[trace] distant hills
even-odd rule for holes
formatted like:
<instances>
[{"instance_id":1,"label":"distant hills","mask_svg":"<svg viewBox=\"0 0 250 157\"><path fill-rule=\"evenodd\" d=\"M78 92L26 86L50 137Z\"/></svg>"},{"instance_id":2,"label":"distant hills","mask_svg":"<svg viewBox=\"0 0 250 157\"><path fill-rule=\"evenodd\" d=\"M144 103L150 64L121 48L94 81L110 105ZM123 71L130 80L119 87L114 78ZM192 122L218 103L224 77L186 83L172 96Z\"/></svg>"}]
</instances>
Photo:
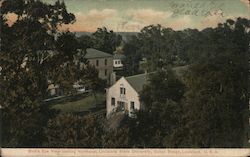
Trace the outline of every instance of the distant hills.
<instances>
[{"instance_id":1,"label":"distant hills","mask_svg":"<svg viewBox=\"0 0 250 157\"><path fill-rule=\"evenodd\" d=\"M134 35L136 35L140 32L113 32L120 35L121 35L123 40L126 41L130 40L128 39L130 38ZM90 35L95 32L75 32L77 37L84 35Z\"/></svg>"}]
</instances>

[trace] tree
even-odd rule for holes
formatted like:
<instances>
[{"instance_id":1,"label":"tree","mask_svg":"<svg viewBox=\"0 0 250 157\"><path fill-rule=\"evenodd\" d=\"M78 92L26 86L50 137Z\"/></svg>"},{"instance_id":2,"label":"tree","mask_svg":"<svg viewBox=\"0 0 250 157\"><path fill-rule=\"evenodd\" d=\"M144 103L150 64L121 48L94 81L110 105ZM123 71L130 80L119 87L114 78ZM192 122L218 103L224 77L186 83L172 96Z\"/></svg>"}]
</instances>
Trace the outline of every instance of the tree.
<instances>
[{"instance_id":1,"label":"tree","mask_svg":"<svg viewBox=\"0 0 250 157\"><path fill-rule=\"evenodd\" d=\"M220 65L205 64L207 65L197 65L193 67L192 72L187 77L189 90L186 94L187 101L184 107L186 120L187 130L189 130L188 137L192 145L196 147L239 147L241 142L241 137L243 133L243 125L242 112L245 106L243 106L246 102L238 89L240 85L232 79L237 72L234 70L230 72L221 70Z\"/></svg>"},{"instance_id":2,"label":"tree","mask_svg":"<svg viewBox=\"0 0 250 157\"><path fill-rule=\"evenodd\" d=\"M79 43L78 47L79 49L83 49L84 50L88 48L92 48L94 44L92 39L91 36L87 35L83 35L79 37L78 38L78 45Z\"/></svg>"},{"instance_id":3,"label":"tree","mask_svg":"<svg viewBox=\"0 0 250 157\"><path fill-rule=\"evenodd\" d=\"M148 84L144 86L143 90L140 94L140 98L144 105L146 109L142 111L137 111L137 119L128 119L127 124L129 126L130 130L129 134L130 136L131 145L135 147L164 147L169 146L167 137L173 132L175 128L179 127L180 124L182 108L180 104L180 100L182 99L184 91L184 86L176 77L173 71L168 69L166 70L161 70L150 74L149 80Z\"/></svg>"},{"instance_id":4,"label":"tree","mask_svg":"<svg viewBox=\"0 0 250 157\"><path fill-rule=\"evenodd\" d=\"M141 100L142 100L149 109L151 108L153 103L157 102L162 103L166 102L168 100L172 100L177 102L181 102L180 101L183 96L184 92L184 84L176 77L174 72L170 69L169 68L166 70L160 70L156 72L149 75L149 84L145 85L143 90L140 95Z\"/></svg>"},{"instance_id":5,"label":"tree","mask_svg":"<svg viewBox=\"0 0 250 157\"><path fill-rule=\"evenodd\" d=\"M102 136L102 147L105 148L127 148L131 147L129 141L130 143L129 132L129 128L124 126L120 128L110 129L104 129L104 134Z\"/></svg>"},{"instance_id":6,"label":"tree","mask_svg":"<svg viewBox=\"0 0 250 157\"><path fill-rule=\"evenodd\" d=\"M187 143L192 147L242 147L244 137L243 113L247 106L247 76L248 58L246 57L248 50L247 46L249 42L249 33L245 30L249 29L249 20L239 18L236 22L229 20L225 23L220 25L212 31L210 31L210 38L212 38L214 42L209 48L212 52L210 58L201 59L191 66L188 72L184 77L187 88L187 92L185 94L185 102L183 108L183 126L177 129L180 131L175 132L175 138L181 143L174 143L177 145L183 143ZM181 139L176 136L181 136L186 139L179 140ZM203 47L203 49L207 49L207 47Z\"/></svg>"},{"instance_id":7,"label":"tree","mask_svg":"<svg viewBox=\"0 0 250 157\"><path fill-rule=\"evenodd\" d=\"M113 30L109 31L104 27L102 28L98 28L97 31L92 34L93 48L97 49L98 50L103 51L108 53L113 54L113 53L116 49L116 47L120 45L122 40L122 39L121 35L117 35L112 31Z\"/></svg>"},{"instance_id":8,"label":"tree","mask_svg":"<svg viewBox=\"0 0 250 157\"><path fill-rule=\"evenodd\" d=\"M124 54L126 57L124 62L125 66L125 74L128 75L133 75L138 73L139 71L139 63L142 58L142 56L140 52L139 53L140 46L140 42L137 37L138 36L132 36L130 40L127 42L125 44L123 48Z\"/></svg>"},{"instance_id":9,"label":"tree","mask_svg":"<svg viewBox=\"0 0 250 157\"><path fill-rule=\"evenodd\" d=\"M71 147L94 148L125 148L129 147L129 128L126 127L110 129L107 124L105 117L98 117L92 114L87 114L89 115L83 117L75 114L67 113L69 114L61 114L54 118L49 120L47 124L46 134L47 140L45 141L43 146L48 147Z\"/></svg>"},{"instance_id":10,"label":"tree","mask_svg":"<svg viewBox=\"0 0 250 157\"><path fill-rule=\"evenodd\" d=\"M242 147L246 138L244 124L245 122L243 114L247 109L247 78L248 70L249 32L250 20L239 18L235 21L228 19L225 23L219 24L217 28L208 28L200 32L197 30L185 30L183 42L194 37L189 43L185 43L184 47L187 52L186 58L189 63L192 63L181 79L185 85L185 94L183 84L175 79L170 72L164 72L167 66L163 64L154 66L161 69L162 71L151 74L149 84L144 87L144 89L140 95L142 100L149 110L137 112L137 119L129 121L130 131L130 137L134 146L139 147ZM159 36L160 29L154 29L154 35ZM146 34L150 42L151 34L146 32ZM200 44L192 45L196 42ZM151 31L151 28L146 31Z\"/></svg>"},{"instance_id":11,"label":"tree","mask_svg":"<svg viewBox=\"0 0 250 157\"><path fill-rule=\"evenodd\" d=\"M154 71L170 65L184 65L188 63L188 56L185 48L186 44L186 41L188 41L187 36L184 32L180 31L175 31L170 28L165 28L160 25L150 25L145 27L135 36L124 45L124 50L126 57L126 67L128 72L139 73L139 62L143 59L147 59L146 68L147 71ZM195 43L189 44L191 45Z\"/></svg>"},{"instance_id":12,"label":"tree","mask_svg":"<svg viewBox=\"0 0 250 157\"><path fill-rule=\"evenodd\" d=\"M171 100L167 100L166 102L162 103L154 103L153 106L154 106L150 111L144 110L146 111L137 111L136 113L137 117L136 119L132 119L128 118L125 122L125 128L129 128L129 143L131 147L142 148L157 148L172 147L172 145L168 143L169 139L168 140L169 137L176 128L181 124L180 119L181 121L181 106L175 102Z\"/></svg>"},{"instance_id":13,"label":"tree","mask_svg":"<svg viewBox=\"0 0 250 157\"><path fill-rule=\"evenodd\" d=\"M56 113L47 106L43 101L46 97L48 92L48 80L58 83L64 87L69 87L71 83L78 80L80 76L75 73L83 74L84 69L79 71L78 66L74 60L76 54L76 40L73 34L69 32L59 33L58 28L63 24L73 23L75 20L75 16L67 11L64 2L56 1L55 4L47 4L38 0L17 0L13 1L3 0L1 4L1 42L0 67L1 65L0 86L0 99L2 103L3 119L3 146L14 147L24 147L41 146L42 142L45 138L43 126L45 126L48 120L54 117ZM11 24L8 24L7 14L14 13L18 19Z\"/></svg>"},{"instance_id":14,"label":"tree","mask_svg":"<svg viewBox=\"0 0 250 157\"><path fill-rule=\"evenodd\" d=\"M102 119L100 120L95 116L90 114L84 117L72 114L60 114L60 115L54 118L49 120L47 125L46 134L47 139L44 144L44 146L49 147L78 147L91 148L102 147L102 143L101 136L104 134L103 129Z\"/></svg>"}]
</instances>

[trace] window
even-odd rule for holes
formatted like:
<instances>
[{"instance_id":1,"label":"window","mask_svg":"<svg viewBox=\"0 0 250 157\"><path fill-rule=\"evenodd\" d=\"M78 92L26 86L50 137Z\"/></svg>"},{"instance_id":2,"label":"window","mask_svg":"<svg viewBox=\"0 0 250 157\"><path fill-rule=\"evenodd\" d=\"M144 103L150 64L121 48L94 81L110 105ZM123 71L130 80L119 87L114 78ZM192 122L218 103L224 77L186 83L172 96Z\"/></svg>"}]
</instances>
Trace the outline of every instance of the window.
<instances>
[{"instance_id":1,"label":"window","mask_svg":"<svg viewBox=\"0 0 250 157\"><path fill-rule=\"evenodd\" d=\"M107 69L105 69L105 76L107 76Z\"/></svg>"},{"instance_id":2,"label":"window","mask_svg":"<svg viewBox=\"0 0 250 157\"><path fill-rule=\"evenodd\" d=\"M120 94L123 95L121 94L125 95L126 93L126 89L122 87L120 87Z\"/></svg>"},{"instance_id":3,"label":"window","mask_svg":"<svg viewBox=\"0 0 250 157\"><path fill-rule=\"evenodd\" d=\"M99 66L99 60L96 60L96 66Z\"/></svg>"},{"instance_id":4,"label":"window","mask_svg":"<svg viewBox=\"0 0 250 157\"><path fill-rule=\"evenodd\" d=\"M111 105L114 106L115 106L115 98L112 97L111 100Z\"/></svg>"},{"instance_id":5,"label":"window","mask_svg":"<svg viewBox=\"0 0 250 157\"><path fill-rule=\"evenodd\" d=\"M105 59L105 65L107 65L107 59Z\"/></svg>"},{"instance_id":6,"label":"window","mask_svg":"<svg viewBox=\"0 0 250 157\"><path fill-rule=\"evenodd\" d=\"M115 64L117 64L117 61L115 61Z\"/></svg>"},{"instance_id":7,"label":"window","mask_svg":"<svg viewBox=\"0 0 250 157\"><path fill-rule=\"evenodd\" d=\"M133 110L135 109L135 105L133 101L131 101L130 105L130 109Z\"/></svg>"}]
</instances>

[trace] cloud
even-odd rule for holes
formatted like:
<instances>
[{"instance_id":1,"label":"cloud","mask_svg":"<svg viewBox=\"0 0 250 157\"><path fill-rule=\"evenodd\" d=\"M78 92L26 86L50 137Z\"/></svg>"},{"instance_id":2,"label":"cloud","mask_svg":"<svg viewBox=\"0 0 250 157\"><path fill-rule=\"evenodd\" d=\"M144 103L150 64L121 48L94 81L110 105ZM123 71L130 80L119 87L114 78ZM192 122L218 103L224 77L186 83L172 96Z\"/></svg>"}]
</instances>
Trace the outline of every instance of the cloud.
<instances>
[{"instance_id":1,"label":"cloud","mask_svg":"<svg viewBox=\"0 0 250 157\"><path fill-rule=\"evenodd\" d=\"M219 16L215 14L212 15L214 16L209 16L200 21L200 23L201 24L197 25L198 29L203 29L207 27L213 27L211 28L218 27L216 26L220 23L222 23L226 22L227 19L231 19L235 21L236 21L238 17L247 18L249 18L249 16L245 14L237 13L233 14L229 14L225 16Z\"/></svg>"},{"instance_id":2,"label":"cloud","mask_svg":"<svg viewBox=\"0 0 250 157\"><path fill-rule=\"evenodd\" d=\"M151 9L130 9L122 11L119 10L106 8L107 9L100 10L92 9L85 13L81 12L75 13L76 18L76 22L72 25L68 26L63 26L64 28L68 28L72 31L81 31L94 32L99 27L106 27L111 30L118 31L124 31L131 32L140 31L144 26L159 24L165 27L169 27L175 30L182 30L188 28L196 28L201 30L207 27L216 27L219 23L223 23L226 19L230 18L234 20L237 17L245 17L248 15L240 15L240 13L234 13L230 15L225 14L220 10L216 10L212 12L210 16L204 17L199 17L188 15L173 16L172 17L173 13L169 11L162 11ZM246 4L247 0L240 0Z\"/></svg>"},{"instance_id":3,"label":"cloud","mask_svg":"<svg viewBox=\"0 0 250 157\"><path fill-rule=\"evenodd\" d=\"M137 10L129 10L127 11L127 15L133 19L131 20L133 20L144 23L145 24L157 24L161 21L165 21L167 18L171 17L172 13L173 12L165 11L166 12L162 11L158 11L150 9L139 9Z\"/></svg>"},{"instance_id":4,"label":"cloud","mask_svg":"<svg viewBox=\"0 0 250 157\"><path fill-rule=\"evenodd\" d=\"M250 7L250 1L248 0L240 0L240 2L241 2L247 6L249 9Z\"/></svg>"},{"instance_id":5,"label":"cloud","mask_svg":"<svg viewBox=\"0 0 250 157\"><path fill-rule=\"evenodd\" d=\"M87 20L103 20L112 16L116 16L117 12L116 10L112 9L106 9L99 11L95 9L91 10L90 10L88 14L83 16L84 19Z\"/></svg>"},{"instance_id":6,"label":"cloud","mask_svg":"<svg viewBox=\"0 0 250 157\"><path fill-rule=\"evenodd\" d=\"M178 18L172 21L167 22L164 26L167 27L169 27L175 30L180 30L190 27L191 23L192 25L192 20L190 16L189 15L185 15L183 16Z\"/></svg>"},{"instance_id":7,"label":"cloud","mask_svg":"<svg viewBox=\"0 0 250 157\"><path fill-rule=\"evenodd\" d=\"M137 21L128 21L121 23L119 26L119 31L124 32L137 32L141 30L145 25L146 27L146 25Z\"/></svg>"},{"instance_id":8,"label":"cloud","mask_svg":"<svg viewBox=\"0 0 250 157\"><path fill-rule=\"evenodd\" d=\"M202 20L201 20L199 25L197 26L200 30L205 28L207 27L211 27L213 28L217 26L219 22L220 23L224 22L226 18L221 16L220 16L215 15L206 17Z\"/></svg>"},{"instance_id":9,"label":"cloud","mask_svg":"<svg viewBox=\"0 0 250 157\"><path fill-rule=\"evenodd\" d=\"M71 31L86 31L90 32L97 31L95 30L99 27L102 27L104 22L109 19L115 17L117 17L117 11L114 9L104 9L100 11L96 10L97 9L92 9L86 14L81 13L83 12L79 12L75 14L76 18L76 22L72 25L68 26L64 26L62 27L67 28L69 27Z\"/></svg>"}]
</instances>

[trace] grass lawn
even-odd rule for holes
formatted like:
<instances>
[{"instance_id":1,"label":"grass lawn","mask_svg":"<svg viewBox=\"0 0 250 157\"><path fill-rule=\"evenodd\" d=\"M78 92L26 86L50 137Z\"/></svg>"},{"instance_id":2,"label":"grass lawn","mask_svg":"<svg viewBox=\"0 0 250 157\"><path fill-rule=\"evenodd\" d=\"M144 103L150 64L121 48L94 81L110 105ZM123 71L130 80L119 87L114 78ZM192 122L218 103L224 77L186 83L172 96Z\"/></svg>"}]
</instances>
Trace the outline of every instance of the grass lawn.
<instances>
[{"instance_id":1,"label":"grass lawn","mask_svg":"<svg viewBox=\"0 0 250 157\"><path fill-rule=\"evenodd\" d=\"M53 105L52 106L53 109L58 109L62 112L89 112L94 109L101 108L105 108L105 105L102 103L105 102L105 94L103 93L99 93L97 94L96 95L96 101L93 94L90 94L78 100L73 101L69 101L57 103Z\"/></svg>"}]
</instances>

